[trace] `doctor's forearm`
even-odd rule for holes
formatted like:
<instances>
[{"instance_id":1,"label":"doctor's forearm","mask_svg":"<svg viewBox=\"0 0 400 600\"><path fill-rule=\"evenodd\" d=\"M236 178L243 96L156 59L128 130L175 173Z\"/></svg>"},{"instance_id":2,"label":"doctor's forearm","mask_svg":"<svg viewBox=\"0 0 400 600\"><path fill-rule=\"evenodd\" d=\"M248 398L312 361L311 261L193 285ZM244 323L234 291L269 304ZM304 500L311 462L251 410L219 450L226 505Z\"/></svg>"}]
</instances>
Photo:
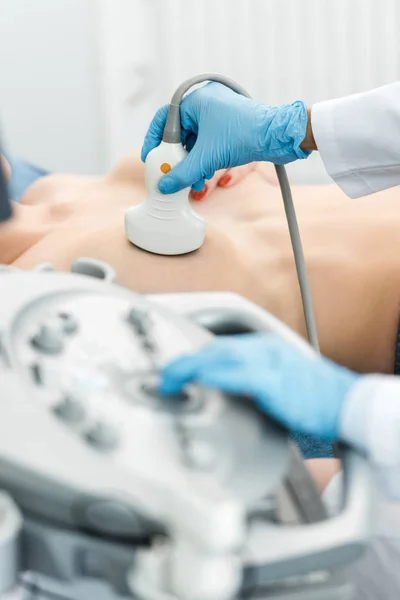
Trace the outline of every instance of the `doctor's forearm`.
<instances>
[{"instance_id":1,"label":"doctor's forearm","mask_svg":"<svg viewBox=\"0 0 400 600\"><path fill-rule=\"evenodd\" d=\"M312 109L308 108L307 112L308 116L308 121L307 125L306 136L300 147L305 151L314 151L318 150L314 136L312 125Z\"/></svg>"}]
</instances>

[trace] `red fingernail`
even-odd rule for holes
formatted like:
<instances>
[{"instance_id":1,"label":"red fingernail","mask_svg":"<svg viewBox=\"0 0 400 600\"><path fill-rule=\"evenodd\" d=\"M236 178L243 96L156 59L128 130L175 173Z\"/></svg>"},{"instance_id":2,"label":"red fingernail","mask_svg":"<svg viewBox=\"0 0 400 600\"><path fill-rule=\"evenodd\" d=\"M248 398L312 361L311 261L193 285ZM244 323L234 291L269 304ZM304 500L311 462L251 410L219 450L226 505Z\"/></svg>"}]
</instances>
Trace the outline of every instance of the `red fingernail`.
<instances>
[{"instance_id":1,"label":"red fingernail","mask_svg":"<svg viewBox=\"0 0 400 600\"><path fill-rule=\"evenodd\" d=\"M208 191L208 187L206 184L205 187L201 192L192 192L192 196L194 200L198 201L203 200L206 195Z\"/></svg>"},{"instance_id":2,"label":"red fingernail","mask_svg":"<svg viewBox=\"0 0 400 600\"><path fill-rule=\"evenodd\" d=\"M225 187L231 182L232 178L230 175L225 175L219 180L218 185L218 186L223 187Z\"/></svg>"}]
</instances>

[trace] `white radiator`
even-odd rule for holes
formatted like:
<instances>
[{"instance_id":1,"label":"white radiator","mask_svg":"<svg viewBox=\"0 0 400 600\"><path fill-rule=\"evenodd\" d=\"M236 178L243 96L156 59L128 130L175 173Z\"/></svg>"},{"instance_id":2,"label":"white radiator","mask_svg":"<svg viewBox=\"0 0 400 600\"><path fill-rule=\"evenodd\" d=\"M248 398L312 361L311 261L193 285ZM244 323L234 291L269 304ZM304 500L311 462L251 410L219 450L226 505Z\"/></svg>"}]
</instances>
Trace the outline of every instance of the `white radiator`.
<instances>
[{"instance_id":1,"label":"white radiator","mask_svg":"<svg viewBox=\"0 0 400 600\"><path fill-rule=\"evenodd\" d=\"M309 103L364 90L400 79L400 0L103 0L103 8L107 6L106 34L118 37L117 51L109 64L110 72L132 77L132 87L127 94L127 81L121 82L112 89L113 98L108 116L117 126L109 130L113 159L132 147L133 135L123 123L136 133L139 144L148 120L157 106L168 101L175 88L185 78L202 71L219 71L237 80L258 100L273 104L302 99ZM298 181L320 181L324 176L318 159L294 166L292 176ZM134 64L141 75L133 79ZM124 31L127 40L123 44Z\"/></svg>"}]
</instances>

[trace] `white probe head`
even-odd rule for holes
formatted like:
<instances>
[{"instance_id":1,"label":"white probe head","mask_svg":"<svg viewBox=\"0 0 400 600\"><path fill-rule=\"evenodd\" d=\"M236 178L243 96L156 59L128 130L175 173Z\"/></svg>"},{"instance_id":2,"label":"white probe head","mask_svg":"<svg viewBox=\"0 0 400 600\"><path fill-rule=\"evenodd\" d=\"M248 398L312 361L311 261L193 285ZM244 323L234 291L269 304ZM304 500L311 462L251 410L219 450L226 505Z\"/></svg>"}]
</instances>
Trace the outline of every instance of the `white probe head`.
<instances>
[{"instance_id":1,"label":"white probe head","mask_svg":"<svg viewBox=\"0 0 400 600\"><path fill-rule=\"evenodd\" d=\"M181 143L170 143L162 141L160 145L149 153L145 165L145 175L147 190L147 198L138 206L129 208L125 216L125 222L126 236L131 243L149 252L164 255L179 255L192 252L200 248L204 241L206 226L205 222L192 208L189 201L190 188L168 195L164 195L158 190L159 179L187 157L187 153Z\"/></svg>"}]
</instances>

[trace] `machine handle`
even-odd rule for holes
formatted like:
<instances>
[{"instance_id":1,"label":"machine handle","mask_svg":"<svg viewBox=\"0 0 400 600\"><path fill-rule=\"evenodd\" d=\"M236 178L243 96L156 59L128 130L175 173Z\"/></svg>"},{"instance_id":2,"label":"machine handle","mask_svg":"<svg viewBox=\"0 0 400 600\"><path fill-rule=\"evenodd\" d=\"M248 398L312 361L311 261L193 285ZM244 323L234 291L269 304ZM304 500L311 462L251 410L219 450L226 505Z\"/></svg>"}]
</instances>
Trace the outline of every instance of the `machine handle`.
<instances>
[{"instance_id":1,"label":"machine handle","mask_svg":"<svg viewBox=\"0 0 400 600\"><path fill-rule=\"evenodd\" d=\"M194 293L164 294L150 295L146 297L152 302L163 305L217 334L251 332L268 332L277 334L293 346L304 352L314 356L315 352L310 345L292 330L272 315L256 305L235 293L227 292L198 292ZM237 330L238 322L241 327Z\"/></svg>"},{"instance_id":2,"label":"machine handle","mask_svg":"<svg viewBox=\"0 0 400 600\"><path fill-rule=\"evenodd\" d=\"M18 582L18 575L21 564L20 543L20 539L23 521L21 512L11 497L5 492L0 489L0 597L2 598L4 594L15 588Z\"/></svg>"},{"instance_id":3,"label":"machine handle","mask_svg":"<svg viewBox=\"0 0 400 600\"><path fill-rule=\"evenodd\" d=\"M114 283L116 279L116 273L114 269L108 264L98 260L90 258L80 258L73 263L71 267L71 272L73 273L91 277L98 279L103 280L110 283Z\"/></svg>"},{"instance_id":4,"label":"machine handle","mask_svg":"<svg viewBox=\"0 0 400 600\"><path fill-rule=\"evenodd\" d=\"M318 523L282 527L271 522L263 521L256 522L251 530L246 546L244 588L251 586L257 581L257 586L262 587L273 581L293 576L299 576L318 571L330 571L343 568L360 558L366 547L371 534L373 496L371 471L367 460L356 452L347 448L343 451L343 469L344 481L342 509L338 515Z\"/></svg>"},{"instance_id":5,"label":"machine handle","mask_svg":"<svg viewBox=\"0 0 400 600\"><path fill-rule=\"evenodd\" d=\"M246 564L246 572L250 580L265 583L285 577L300 575L319 570L330 570L342 567L359 558L369 542L374 501L372 491L372 470L366 458L349 447L341 446L343 462L343 500L341 513L334 517L317 523L281 527L275 523L258 521L250 531L247 547ZM175 310L204 327L216 333L268 332L279 335L301 351L315 353L309 345L285 325L268 313L240 296L230 293L194 293L190 294L155 296L151 300L167 304L170 309Z\"/></svg>"}]
</instances>

